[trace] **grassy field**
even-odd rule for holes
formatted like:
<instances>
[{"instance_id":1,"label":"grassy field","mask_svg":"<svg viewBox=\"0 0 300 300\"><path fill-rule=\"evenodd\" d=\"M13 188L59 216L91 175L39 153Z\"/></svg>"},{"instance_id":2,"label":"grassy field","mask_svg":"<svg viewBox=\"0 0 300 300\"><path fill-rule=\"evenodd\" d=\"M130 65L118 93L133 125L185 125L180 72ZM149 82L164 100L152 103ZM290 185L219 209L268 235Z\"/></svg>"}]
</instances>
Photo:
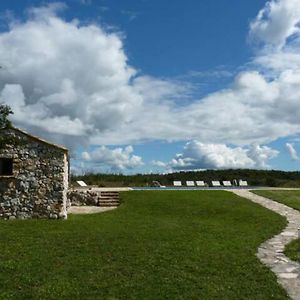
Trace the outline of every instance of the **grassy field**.
<instances>
[{"instance_id":1,"label":"grassy field","mask_svg":"<svg viewBox=\"0 0 300 300\"><path fill-rule=\"evenodd\" d=\"M257 248L261 243L282 230L286 224L285 219L249 201L223 191L171 191L149 192L128 192L122 194L122 205L116 210L100 214L80 216L70 216L68 221L33 220L25 221L0 221L0 299L197 299L288 299L284 291L276 282L275 275L258 261L255 255Z\"/></svg>"},{"instance_id":2,"label":"grassy field","mask_svg":"<svg viewBox=\"0 0 300 300\"><path fill-rule=\"evenodd\" d=\"M261 191L255 191L256 194L263 196L284 204L300 211L300 191L294 190L278 190L270 191L265 190ZM286 256L295 261L296 261L300 262L300 245L299 240L294 240L286 246L285 253Z\"/></svg>"},{"instance_id":3,"label":"grassy field","mask_svg":"<svg viewBox=\"0 0 300 300\"><path fill-rule=\"evenodd\" d=\"M300 211L300 190L256 190L251 192L261 196L266 197L281 203L298 210Z\"/></svg>"}]
</instances>

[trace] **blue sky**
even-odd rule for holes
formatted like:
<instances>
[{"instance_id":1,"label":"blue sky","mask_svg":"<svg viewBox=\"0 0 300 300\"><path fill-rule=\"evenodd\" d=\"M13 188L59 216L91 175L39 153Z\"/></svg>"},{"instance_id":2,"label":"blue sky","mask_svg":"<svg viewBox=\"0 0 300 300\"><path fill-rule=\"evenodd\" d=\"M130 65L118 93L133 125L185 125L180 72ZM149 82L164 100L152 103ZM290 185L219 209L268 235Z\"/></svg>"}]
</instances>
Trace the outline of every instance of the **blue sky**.
<instances>
[{"instance_id":1,"label":"blue sky","mask_svg":"<svg viewBox=\"0 0 300 300\"><path fill-rule=\"evenodd\" d=\"M0 57L3 68L0 74L0 101L9 104L15 112L12 120L17 126L69 147L72 153L73 171L79 173L88 171L133 173L140 172L163 172L212 168L270 168L286 170L298 170L299 164L300 101L300 38L299 30L300 10L297 0L246 1L228 0L181 1L136 0L124 1L93 0L43 1L10 1L1 1Z\"/></svg>"},{"instance_id":2,"label":"blue sky","mask_svg":"<svg viewBox=\"0 0 300 300\"><path fill-rule=\"evenodd\" d=\"M63 2L69 7L62 14L68 21L77 18L84 22L98 22L108 27L113 27L123 33L126 37L124 48L131 64L147 74L155 76L181 76L192 70L200 70L205 71L222 66L237 68L244 64L253 53L246 43L246 37L248 33L249 21L253 19L266 1L244 1L232 0L229 5L227 0L201 1L192 0L188 2L180 0L173 0L172 5L167 1L151 0L140 0L114 1L105 0L91 1L69 0ZM0 8L2 12L9 10L21 18L24 18L24 11L33 6L41 6L55 1L1 1Z\"/></svg>"}]
</instances>

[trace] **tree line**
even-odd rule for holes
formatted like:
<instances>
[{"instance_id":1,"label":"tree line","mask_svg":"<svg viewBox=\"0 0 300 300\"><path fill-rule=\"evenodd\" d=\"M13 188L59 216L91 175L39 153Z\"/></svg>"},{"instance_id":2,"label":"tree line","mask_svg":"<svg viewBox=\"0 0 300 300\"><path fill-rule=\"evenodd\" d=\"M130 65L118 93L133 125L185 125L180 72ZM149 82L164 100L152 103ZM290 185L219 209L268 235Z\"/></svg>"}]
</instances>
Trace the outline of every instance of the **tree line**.
<instances>
[{"instance_id":1,"label":"tree line","mask_svg":"<svg viewBox=\"0 0 300 300\"><path fill-rule=\"evenodd\" d=\"M154 181L158 181L161 185L172 186L174 181L178 180L184 182L190 180L196 181L197 180L202 180L210 184L212 180L217 180L221 181L230 180L230 181L242 179L247 181L249 185L254 186L286 187L300 187L300 172L297 171L289 172L274 170L235 169L230 169L226 170L215 170L179 172L164 174L137 174L133 175L115 174L95 174L91 173L80 176L71 176L72 183L74 183L78 180L82 180L91 185L96 185L101 187L116 186L124 187L126 186L133 187L152 186Z\"/></svg>"}]
</instances>

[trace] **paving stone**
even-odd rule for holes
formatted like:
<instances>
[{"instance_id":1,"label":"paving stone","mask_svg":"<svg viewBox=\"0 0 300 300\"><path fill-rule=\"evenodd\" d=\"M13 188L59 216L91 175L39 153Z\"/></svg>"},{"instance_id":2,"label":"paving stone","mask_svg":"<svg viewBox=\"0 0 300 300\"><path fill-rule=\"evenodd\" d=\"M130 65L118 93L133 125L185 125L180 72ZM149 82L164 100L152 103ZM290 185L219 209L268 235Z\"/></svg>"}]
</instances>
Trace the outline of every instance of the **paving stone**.
<instances>
[{"instance_id":1,"label":"paving stone","mask_svg":"<svg viewBox=\"0 0 300 300\"><path fill-rule=\"evenodd\" d=\"M294 232L287 231L289 232L282 232L281 235L286 236L297 236L297 231L296 233Z\"/></svg>"},{"instance_id":2,"label":"paving stone","mask_svg":"<svg viewBox=\"0 0 300 300\"><path fill-rule=\"evenodd\" d=\"M296 267L290 267L286 269L286 272L292 272L296 270L298 268Z\"/></svg>"},{"instance_id":3,"label":"paving stone","mask_svg":"<svg viewBox=\"0 0 300 300\"><path fill-rule=\"evenodd\" d=\"M278 273L278 275L280 278L287 279L293 279L298 277L299 275L295 273Z\"/></svg>"}]
</instances>

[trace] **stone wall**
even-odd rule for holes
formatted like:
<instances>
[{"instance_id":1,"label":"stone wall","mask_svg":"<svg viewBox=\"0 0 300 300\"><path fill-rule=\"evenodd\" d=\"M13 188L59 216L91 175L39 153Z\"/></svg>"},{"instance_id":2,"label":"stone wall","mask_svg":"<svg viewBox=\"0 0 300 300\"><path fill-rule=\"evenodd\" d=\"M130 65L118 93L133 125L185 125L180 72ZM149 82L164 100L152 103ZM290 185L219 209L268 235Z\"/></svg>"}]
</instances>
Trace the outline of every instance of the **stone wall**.
<instances>
[{"instance_id":1,"label":"stone wall","mask_svg":"<svg viewBox=\"0 0 300 300\"><path fill-rule=\"evenodd\" d=\"M83 189L82 190L78 189L70 189L68 192L68 199L70 202L72 206L86 206L84 205L91 206L97 206L99 205L100 193L95 192L91 190L87 190Z\"/></svg>"},{"instance_id":2,"label":"stone wall","mask_svg":"<svg viewBox=\"0 0 300 300\"><path fill-rule=\"evenodd\" d=\"M100 190L96 188L96 189L90 188L92 189L82 188L73 188L69 190L68 195L69 202L70 202L72 206L99 206L106 207L119 206L120 203L119 198L119 191L117 190L106 190L102 189Z\"/></svg>"},{"instance_id":3,"label":"stone wall","mask_svg":"<svg viewBox=\"0 0 300 300\"><path fill-rule=\"evenodd\" d=\"M0 218L8 219L43 218L48 218L55 219L67 217L67 206L68 172L68 154L66 150L34 138L15 129L7 129L0 132L1 136L7 136L12 137L13 142L8 145L1 145L0 152L0 158L13 158L13 174L10 176L0 176Z\"/></svg>"}]
</instances>

